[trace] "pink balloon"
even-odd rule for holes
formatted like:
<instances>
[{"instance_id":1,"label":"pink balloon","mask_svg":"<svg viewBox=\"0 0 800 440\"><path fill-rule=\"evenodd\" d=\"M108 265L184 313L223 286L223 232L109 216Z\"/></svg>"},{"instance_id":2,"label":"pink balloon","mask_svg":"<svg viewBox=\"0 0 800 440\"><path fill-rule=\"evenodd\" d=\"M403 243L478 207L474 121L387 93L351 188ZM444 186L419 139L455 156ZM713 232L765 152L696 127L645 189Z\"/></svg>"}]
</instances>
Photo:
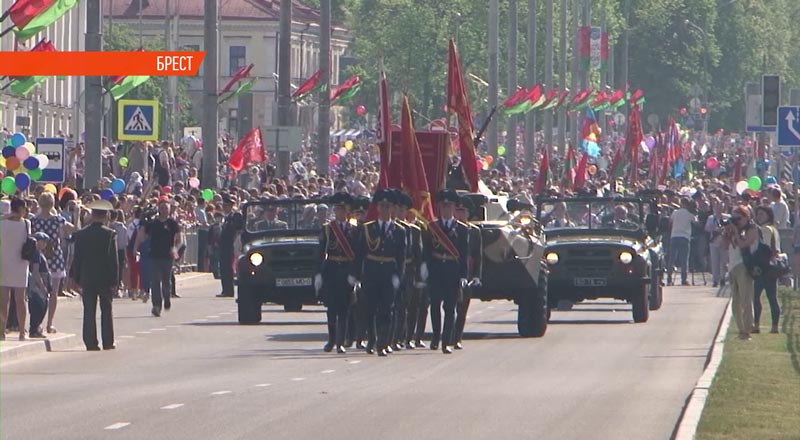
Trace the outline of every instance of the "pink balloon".
<instances>
[{"instance_id":1,"label":"pink balloon","mask_svg":"<svg viewBox=\"0 0 800 440\"><path fill-rule=\"evenodd\" d=\"M329 163L332 165L338 165L340 158L337 154L331 154L329 157Z\"/></svg>"},{"instance_id":2,"label":"pink balloon","mask_svg":"<svg viewBox=\"0 0 800 440\"><path fill-rule=\"evenodd\" d=\"M199 188L200 184L199 178L193 177L188 180L188 182L190 187L193 188Z\"/></svg>"},{"instance_id":3,"label":"pink balloon","mask_svg":"<svg viewBox=\"0 0 800 440\"><path fill-rule=\"evenodd\" d=\"M709 157L706 161L706 168L713 170L719 167L719 163L717 159L718 158L713 157Z\"/></svg>"},{"instance_id":4,"label":"pink balloon","mask_svg":"<svg viewBox=\"0 0 800 440\"><path fill-rule=\"evenodd\" d=\"M161 189L162 192L165 193L170 193L172 190L171 186L163 186Z\"/></svg>"},{"instance_id":5,"label":"pink balloon","mask_svg":"<svg viewBox=\"0 0 800 440\"><path fill-rule=\"evenodd\" d=\"M16 148L15 152L15 156L22 162L27 159L30 155L30 151L26 148L23 146L21 146Z\"/></svg>"}]
</instances>

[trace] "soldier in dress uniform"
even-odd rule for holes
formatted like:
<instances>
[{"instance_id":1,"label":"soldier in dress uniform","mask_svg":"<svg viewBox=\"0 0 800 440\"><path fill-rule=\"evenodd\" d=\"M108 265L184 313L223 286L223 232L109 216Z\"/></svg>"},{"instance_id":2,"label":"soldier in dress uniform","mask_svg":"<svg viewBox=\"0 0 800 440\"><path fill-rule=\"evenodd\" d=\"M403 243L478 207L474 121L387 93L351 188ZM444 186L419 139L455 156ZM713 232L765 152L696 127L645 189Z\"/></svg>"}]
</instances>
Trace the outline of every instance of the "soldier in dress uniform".
<instances>
[{"instance_id":1,"label":"soldier in dress uniform","mask_svg":"<svg viewBox=\"0 0 800 440\"><path fill-rule=\"evenodd\" d=\"M352 347L353 342L357 340L357 348L362 349L366 348L366 344L363 341L366 335L365 314L364 310L366 302L359 299L363 294L363 289L356 289L356 303L351 305L349 310L347 332L345 343L346 348ZM371 201L368 197L358 196L353 199L353 208L351 212L351 217L349 221L360 230L365 221L366 214Z\"/></svg>"},{"instance_id":2,"label":"soldier in dress uniform","mask_svg":"<svg viewBox=\"0 0 800 440\"><path fill-rule=\"evenodd\" d=\"M482 265L482 257L483 253L482 242L481 229L477 226L469 222L471 218L475 217L476 208L469 197L462 196L455 210L455 219L467 225L469 229L468 240L469 251L468 264L468 279L471 280L466 288L464 288L460 300L457 305L456 313L455 348L459 350L463 348L462 340L466 319L471 298L471 289L480 287L481 283Z\"/></svg>"},{"instance_id":3,"label":"soldier in dress uniform","mask_svg":"<svg viewBox=\"0 0 800 440\"><path fill-rule=\"evenodd\" d=\"M391 314L396 292L400 287L400 281L403 277L406 254L406 244L405 229L394 222L390 217L395 201L395 192L390 189L377 190L372 202L377 205L378 220L365 223L359 233L359 243L357 247L356 280L362 280L364 292L363 298L366 303L366 325L369 336L367 351L370 355L377 350L380 356L387 356L389 353Z\"/></svg>"},{"instance_id":4,"label":"soldier in dress uniform","mask_svg":"<svg viewBox=\"0 0 800 440\"><path fill-rule=\"evenodd\" d=\"M354 290L356 282L354 277L356 256L354 248L357 243L357 227L349 224L349 215L353 200L349 194L343 193L338 193L328 198L328 203L334 207L334 219L323 226L320 238L320 269L314 280L314 285L318 296L327 308L328 341L324 348L324 352L331 352L335 346L338 353L345 353L345 338L350 304L355 303Z\"/></svg>"},{"instance_id":5,"label":"soldier in dress uniform","mask_svg":"<svg viewBox=\"0 0 800 440\"><path fill-rule=\"evenodd\" d=\"M416 224L406 221L409 210L413 205L412 197L401 191L396 191L397 202L394 217L395 222L406 229L406 244L405 275L401 281L401 285L396 296L392 324L392 331L390 348L401 350L406 347L407 335L407 315L408 305L411 299L412 290L417 282L418 270L421 259L421 242L420 238L421 230Z\"/></svg>"},{"instance_id":6,"label":"soldier in dress uniform","mask_svg":"<svg viewBox=\"0 0 800 440\"><path fill-rule=\"evenodd\" d=\"M428 231L424 237L424 262L421 268L422 274L429 273L428 283L431 305L432 337L430 349L437 350L441 341L443 354L451 354L455 327L455 310L462 288L467 286L468 266L468 227L454 218L455 205L459 202L459 195L453 190L443 190L438 193L436 198L438 205L439 219L429 223ZM444 328L442 328L442 306L444 310Z\"/></svg>"},{"instance_id":7,"label":"soldier in dress uniform","mask_svg":"<svg viewBox=\"0 0 800 440\"><path fill-rule=\"evenodd\" d=\"M118 264L116 240L116 232L104 225L108 218L108 212L114 209L108 201L101 200L90 203L91 215L91 224L75 233L74 257L70 275L82 289L82 297L84 309L83 320L83 341L88 351L99 351L96 324L96 311L99 299L101 314L101 329L103 350L115 349L112 309L112 298L118 287Z\"/></svg>"}]
</instances>

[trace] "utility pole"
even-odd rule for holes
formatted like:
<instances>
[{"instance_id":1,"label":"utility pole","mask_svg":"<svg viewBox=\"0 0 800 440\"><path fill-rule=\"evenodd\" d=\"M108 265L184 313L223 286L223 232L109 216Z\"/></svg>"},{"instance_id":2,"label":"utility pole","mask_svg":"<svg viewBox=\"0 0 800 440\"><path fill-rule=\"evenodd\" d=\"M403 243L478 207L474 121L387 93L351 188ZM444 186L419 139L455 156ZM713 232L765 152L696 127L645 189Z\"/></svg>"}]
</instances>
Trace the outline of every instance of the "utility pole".
<instances>
[{"instance_id":1,"label":"utility pole","mask_svg":"<svg viewBox=\"0 0 800 440\"><path fill-rule=\"evenodd\" d=\"M630 23L630 0L625 0L623 13L625 18L624 21L624 29L622 37L622 49L621 72L620 76L621 78L621 83L620 88L626 93L628 92L629 76L629 45ZM627 117L629 104L621 106L621 112Z\"/></svg>"},{"instance_id":2,"label":"utility pole","mask_svg":"<svg viewBox=\"0 0 800 440\"><path fill-rule=\"evenodd\" d=\"M600 71L599 88L603 91L608 83L607 79L607 68L608 60L606 60L606 69ZM597 121L602 130L605 131L607 126L606 121L606 114L605 110L601 110L596 116L598 119ZM607 27L607 15L605 7L602 12L601 27L601 32L605 31Z\"/></svg>"},{"instance_id":3,"label":"utility pole","mask_svg":"<svg viewBox=\"0 0 800 440\"><path fill-rule=\"evenodd\" d=\"M322 72L322 87L319 94L318 135L318 143L316 153L317 172L321 174L328 174L329 168L330 140L330 108L331 70L331 0L321 0L320 47L320 52L319 67Z\"/></svg>"},{"instance_id":4,"label":"utility pole","mask_svg":"<svg viewBox=\"0 0 800 440\"><path fill-rule=\"evenodd\" d=\"M546 39L545 44L545 89L547 90L555 88L553 73L554 53L553 28L554 6L554 0L546 0L545 9L546 20L545 35ZM545 110L544 117L544 141L549 151L552 151L553 143L553 110Z\"/></svg>"},{"instance_id":5,"label":"utility pole","mask_svg":"<svg viewBox=\"0 0 800 440\"><path fill-rule=\"evenodd\" d=\"M559 44L559 87L563 89L567 89L567 80L566 76L567 70L567 16L568 0L561 0L559 9L560 21L560 26L559 33L560 37ZM567 121L566 112L562 107L557 110L557 122L558 128L557 145L559 153L563 155L565 151L567 126Z\"/></svg>"},{"instance_id":6,"label":"utility pole","mask_svg":"<svg viewBox=\"0 0 800 440\"><path fill-rule=\"evenodd\" d=\"M162 119L164 128L162 137L163 139L174 140L172 124L172 114L170 88L171 77L167 77L164 82L163 86L162 95L164 97L162 105ZM171 51L172 47L171 42L172 38L171 31L171 12L172 0L166 0L165 8L164 39L164 47L166 51Z\"/></svg>"},{"instance_id":7,"label":"utility pole","mask_svg":"<svg viewBox=\"0 0 800 440\"><path fill-rule=\"evenodd\" d=\"M489 46L488 79L489 83L488 92L489 92L488 101L487 117L491 108L495 108L498 103L498 92L499 78L498 67L499 23L499 0L490 0L489 7L489 21L488 25L489 37ZM493 156L497 156L498 130L498 126L496 120L491 120L488 129L487 144L489 148L489 154Z\"/></svg>"},{"instance_id":8,"label":"utility pole","mask_svg":"<svg viewBox=\"0 0 800 440\"><path fill-rule=\"evenodd\" d=\"M219 133L218 122L218 104L217 100L219 67L218 58L218 42L217 38L218 28L218 0L204 0L204 47L206 54L203 73L204 77L203 122L202 132L203 136L203 153L201 183L204 188L216 189L218 185L217 179L218 167L218 137Z\"/></svg>"},{"instance_id":9,"label":"utility pole","mask_svg":"<svg viewBox=\"0 0 800 440\"><path fill-rule=\"evenodd\" d=\"M531 87L535 86L537 78L536 73L536 58L537 54L536 45L536 20L537 0L528 0L527 37L527 54L526 77L527 85ZM536 144L535 140L536 128L536 120L535 113L531 111L526 115L525 128L525 167L531 167L535 160L535 156Z\"/></svg>"},{"instance_id":10,"label":"utility pole","mask_svg":"<svg viewBox=\"0 0 800 440\"><path fill-rule=\"evenodd\" d=\"M291 102L291 42L292 20L292 0L281 0L280 5L280 22L279 27L280 31L279 44L278 87L278 125L284 127L292 125ZM278 176L287 176L290 164L290 154L288 150L284 149L279 149L277 153L278 163Z\"/></svg>"},{"instance_id":11,"label":"utility pole","mask_svg":"<svg viewBox=\"0 0 800 440\"><path fill-rule=\"evenodd\" d=\"M581 25L581 0L574 0L572 7L572 19L574 35L573 45L572 72L571 85L573 90L577 93L581 87L580 80L582 68L580 59L581 47L581 35L580 31ZM580 122L580 115L578 111L572 116L571 143L575 148L578 142Z\"/></svg>"},{"instance_id":12,"label":"utility pole","mask_svg":"<svg viewBox=\"0 0 800 440\"><path fill-rule=\"evenodd\" d=\"M97 76L86 77L85 104L86 108L85 139L85 165L83 185L85 189L90 189L97 185L102 176L101 150L103 111L103 103L101 77ZM103 51L101 26L102 14L101 0L87 0L87 9L85 46L87 51Z\"/></svg>"},{"instance_id":13,"label":"utility pole","mask_svg":"<svg viewBox=\"0 0 800 440\"><path fill-rule=\"evenodd\" d=\"M590 3L590 0L583 0L583 21L584 26L589 27L591 26ZM582 78L582 87L588 88L590 83L591 70L591 66L584 70Z\"/></svg>"},{"instance_id":14,"label":"utility pole","mask_svg":"<svg viewBox=\"0 0 800 440\"><path fill-rule=\"evenodd\" d=\"M508 37L509 41L508 54L508 94L509 96L517 90L517 47L518 43L517 32L518 21L517 0L509 0L509 32ZM514 115L510 115L507 126L507 137L505 142L507 163L512 169L516 168L517 156L517 117Z\"/></svg>"}]
</instances>

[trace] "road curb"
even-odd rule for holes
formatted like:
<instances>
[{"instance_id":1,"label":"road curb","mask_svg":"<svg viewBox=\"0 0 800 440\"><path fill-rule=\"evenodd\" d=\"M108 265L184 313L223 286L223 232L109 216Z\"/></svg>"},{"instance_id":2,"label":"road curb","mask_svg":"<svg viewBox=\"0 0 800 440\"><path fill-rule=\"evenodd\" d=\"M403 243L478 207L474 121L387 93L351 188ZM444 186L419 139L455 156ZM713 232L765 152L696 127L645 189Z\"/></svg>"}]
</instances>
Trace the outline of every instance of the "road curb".
<instances>
[{"instance_id":1,"label":"road curb","mask_svg":"<svg viewBox=\"0 0 800 440\"><path fill-rule=\"evenodd\" d=\"M24 359L44 353L54 351L62 351L72 349L82 345L81 339L76 334L62 334L45 339L29 340L21 342L6 340L0 344L0 365L13 361Z\"/></svg>"},{"instance_id":2,"label":"road curb","mask_svg":"<svg viewBox=\"0 0 800 440\"><path fill-rule=\"evenodd\" d=\"M732 315L732 304L729 300L720 323L707 359L704 371L690 394L684 407L671 440L694 440L699 424L709 393L710 388L721 363L726 338Z\"/></svg>"}]
</instances>

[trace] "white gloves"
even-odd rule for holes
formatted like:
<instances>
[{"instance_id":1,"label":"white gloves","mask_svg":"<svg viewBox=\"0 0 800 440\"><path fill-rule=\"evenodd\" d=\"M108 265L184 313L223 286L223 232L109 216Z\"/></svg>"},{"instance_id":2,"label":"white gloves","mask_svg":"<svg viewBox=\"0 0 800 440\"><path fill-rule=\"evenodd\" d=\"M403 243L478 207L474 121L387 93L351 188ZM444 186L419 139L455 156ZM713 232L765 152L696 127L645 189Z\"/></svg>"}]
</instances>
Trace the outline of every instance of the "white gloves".
<instances>
[{"instance_id":1,"label":"white gloves","mask_svg":"<svg viewBox=\"0 0 800 440\"><path fill-rule=\"evenodd\" d=\"M461 279L460 280L460 285L462 289L466 287L467 287L468 284L467 279L463 278Z\"/></svg>"},{"instance_id":2,"label":"white gloves","mask_svg":"<svg viewBox=\"0 0 800 440\"><path fill-rule=\"evenodd\" d=\"M426 287L426 283L422 282L415 282L414 285L414 287L418 289L422 289Z\"/></svg>"},{"instance_id":3,"label":"white gloves","mask_svg":"<svg viewBox=\"0 0 800 440\"><path fill-rule=\"evenodd\" d=\"M420 267L420 278L423 282L427 280L429 275L427 264L423 262Z\"/></svg>"},{"instance_id":4,"label":"white gloves","mask_svg":"<svg viewBox=\"0 0 800 440\"><path fill-rule=\"evenodd\" d=\"M474 277L470 282L469 285L473 287L479 287L483 284L481 284L481 280L478 277Z\"/></svg>"},{"instance_id":5,"label":"white gloves","mask_svg":"<svg viewBox=\"0 0 800 440\"><path fill-rule=\"evenodd\" d=\"M350 275L347 278L348 284L352 285L350 286L355 286L358 282L358 281L354 276Z\"/></svg>"},{"instance_id":6,"label":"white gloves","mask_svg":"<svg viewBox=\"0 0 800 440\"><path fill-rule=\"evenodd\" d=\"M393 275L391 279L391 281L392 285L395 290L399 289L400 283L399 277L397 275Z\"/></svg>"},{"instance_id":7,"label":"white gloves","mask_svg":"<svg viewBox=\"0 0 800 440\"><path fill-rule=\"evenodd\" d=\"M319 292L322 286L323 281L322 279L322 275L320 274L316 274L314 278L314 287L316 292Z\"/></svg>"}]
</instances>

